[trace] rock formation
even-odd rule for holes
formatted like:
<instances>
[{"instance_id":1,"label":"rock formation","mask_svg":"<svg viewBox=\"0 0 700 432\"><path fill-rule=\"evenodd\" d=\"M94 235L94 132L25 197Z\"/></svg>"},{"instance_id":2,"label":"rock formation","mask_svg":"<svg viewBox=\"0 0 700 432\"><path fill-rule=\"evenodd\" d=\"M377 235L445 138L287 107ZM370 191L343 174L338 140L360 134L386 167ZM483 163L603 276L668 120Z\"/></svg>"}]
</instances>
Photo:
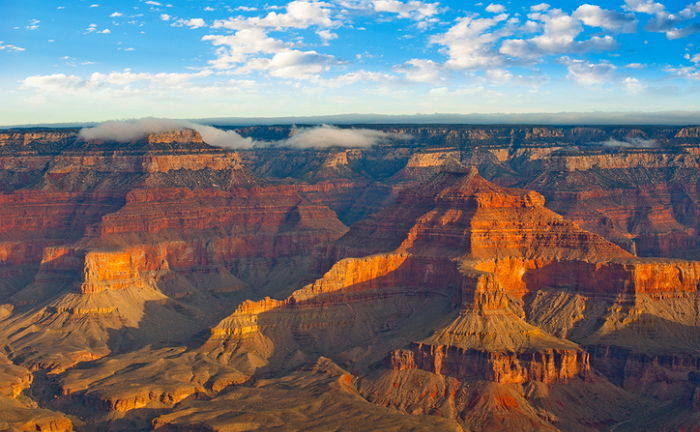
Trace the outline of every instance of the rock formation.
<instances>
[{"instance_id":1,"label":"rock formation","mask_svg":"<svg viewBox=\"0 0 700 432\"><path fill-rule=\"evenodd\" d=\"M76 130L11 130L0 133L0 429L35 430L233 430L276 428L283 430L450 430L499 431L694 430L700 422L700 264L698 260L698 128L381 126L413 138L362 149L309 149L259 148L237 152L211 147L192 129L154 134L126 143L78 140ZM241 127L241 134L268 140L283 138L291 131L283 127Z\"/></svg>"}]
</instances>

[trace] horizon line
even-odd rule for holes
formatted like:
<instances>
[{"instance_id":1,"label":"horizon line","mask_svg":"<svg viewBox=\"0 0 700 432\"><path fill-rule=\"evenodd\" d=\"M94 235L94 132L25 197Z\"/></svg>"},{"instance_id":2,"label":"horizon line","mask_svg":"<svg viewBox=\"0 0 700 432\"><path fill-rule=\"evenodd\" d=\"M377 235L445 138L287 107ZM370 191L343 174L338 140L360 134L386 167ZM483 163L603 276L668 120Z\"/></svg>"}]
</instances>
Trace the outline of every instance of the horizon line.
<instances>
[{"instance_id":1,"label":"horizon line","mask_svg":"<svg viewBox=\"0 0 700 432\"><path fill-rule=\"evenodd\" d=\"M504 113L471 113L467 114L451 113L382 114L368 113L328 114L301 116L258 116L254 117L226 116L173 119L191 121L205 124L221 126L268 126L328 124L349 125L360 124L445 124L478 126L483 125L495 126L499 125L558 126L634 126L693 126L700 125L700 111L673 111L607 111ZM0 125L0 129L51 128L79 128L92 126L115 119L96 121L50 122L23 124L12 124ZM134 120L140 118L167 118L165 117L135 117L117 120Z\"/></svg>"}]
</instances>

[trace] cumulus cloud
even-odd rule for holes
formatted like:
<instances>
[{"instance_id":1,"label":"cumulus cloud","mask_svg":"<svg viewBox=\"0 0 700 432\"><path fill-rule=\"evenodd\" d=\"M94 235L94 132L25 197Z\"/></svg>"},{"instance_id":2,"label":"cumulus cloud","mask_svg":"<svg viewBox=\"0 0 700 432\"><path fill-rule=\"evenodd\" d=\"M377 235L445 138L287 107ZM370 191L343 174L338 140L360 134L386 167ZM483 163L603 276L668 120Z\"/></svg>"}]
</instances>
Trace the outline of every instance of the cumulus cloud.
<instances>
[{"instance_id":1,"label":"cumulus cloud","mask_svg":"<svg viewBox=\"0 0 700 432\"><path fill-rule=\"evenodd\" d=\"M316 32L319 37L320 37L324 44L324 45L328 45L329 41L338 38L338 35L327 29L321 29Z\"/></svg>"},{"instance_id":2,"label":"cumulus cloud","mask_svg":"<svg viewBox=\"0 0 700 432\"><path fill-rule=\"evenodd\" d=\"M543 12L531 12L527 17L534 21L541 22L543 27L543 33L530 39L510 39L503 42L499 51L503 54L513 57L528 59L533 59L550 54L570 53L612 49L617 45L610 35L594 36L586 40L576 40L583 31L582 21L574 16L566 14L560 9L548 9ZM586 19L599 25L609 24L601 18L594 19L589 10Z\"/></svg>"},{"instance_id":3,"label":"cumulus cloud","mask_svg":"<svg viewBox=\"0 0 700 432\"><path fill-rule=\"evenodd\" d=\"M213 146L230 149L246 149L258 147L328 148L333 147L366 147L394 140L402 140L411 138L405 135L369 129L341 128L328 125L306 128L294 128L289 138L273 142L257 141L251 138L242 136L235 131L218 129L214 127L189 121L158 118L133 119L135 120L108 121L93 127L80 129L79 138L89 141L95 140L125 143L139 140L150 134L169 132L185 129L191 129L197 131L206 143Z\"/></svg>"},{"instance_id":4,"label":"cumulus cloud","mask_svg":"<svg viewBox=\"0 0 700 432\"><path fill-rule=\"evenodd\" d=\"M652 0L625 0L625 4L624 8L630 11L651 14L662 12L665 10L665 6L663 4L656 2Z\"/></svg>"},{"instance_id":5,"label":"cumulus cloud","mask_svg":"<svg viewBox=\"0 0 700 432\"><path fill-rule=\"evenodd\" d=\"M269 54L277 53L285 49L289 48L289 45L279 40L269 37L264 30L257 28L251 28L238 31L232 35L204 35L201 40L209 41L215 46L221 47L217 51L217 58L210 61L210 64L217 69L226 69L232 67L232 65L246 61L249 55L260 53Z\"/></svg>"},{"instance_id":6,"label":"cumulus cloud","mask_svg":"<svg viewBox=\"0 0 700 432\"><path fill-rule=\"evenodd\" d=\"M495 13L501 13L505 11L505 7L501 4L497 4L491 3L484 9L488 12Z\"/></svg>"},{"instance_id":7,"label":"cumulus cloud","mask_svg":"<svg viewBox=\"0 0 700 432\"><path fill-rule=\"evenodd\" d=\"M562 57L559 61L567 66L568 72L568 76L579 84L592 85L603 84L613 80L615 77L616 66L608 62L592 63L583 60L566 57Z\"/></svg>"},{"instance_id":8,"label":"cumulus cloud","mask_svg":"<svg viewBox=\"0 0 700 432\"><path fill-rule=\"evenodd\" d=\"M576 9L572 15L576 18L582 21L585 25L593 27L599 27L604 29L622 33L631 33L636 30L637 20L633 14L626 14L610 10L604 9L596 5L587 4L583 4Z\"/></svg>"},{"instance_id":9,"label":"cumulus cloud","mask_svg":"<svg viewBox=\"0 0 700 432\"><path fill-rule=\"evenodd\" d=\"M250 28L264 28L268 27L280 30L290 28L295 28L304 29L312 26L327 27L331 27L338 24L331 19L331 12L329 3L313 1L297 1L296 0L287 4L285 13L269 12L265 17L235 17L224 20L218 20L214 22L213 27L239 30Z\"/></svg>"},{"instance_id":10,"label":"cumulus cloud","mask_svg":"<svg viewBox=\"0 0 700 432\"><path fill-rule=\"evenodd\" d=\"M374 0L370 2L376 12L388 12L397 14L401 18L406 18L416 20L422 20L438 14L439 8L437 3L427 3L420 1L413 0L405 3L397 0Z\"/></svg>"},{"instance_id":11,"label":"cumulus cloud","mask_svg":"<svg viewBox=\"0 0 700 432\"><path fill-rule=\"evenodd\" d=\"M221 70L232 69L234 73L247 74L257 71L265 72L273 77L310 80L319 80L321 74L330 70L331 66L339 63L333 56L320 53L314 50L304 51L293 49L294 44L270 37L264 27L243 28L230 35L217 35L211 34L203 36L202 40L211 42L216 48L216 58L209 61L213 68ZM317 32L325 44L338 35L322 28Z\"/></svg>"},{"instance_id":12,"label":"cumulus cloud","mask_svg":"<svg viewBox=\"0 0 700 432\"><path fill-rule=\"evenodd\" d=\"M343 147L367 147L381 143L399 139L408 139L408 136L376 130L368 129L343 128L327 125L323 125L318 127L295 129L291 137L279 143L279 145L300 148L314 148Z\"/></svg>"},{"instance_id":13,"label":"cumulus cloud","mask_svg":"<svg viewBox=\"0 0 700 432\"><path fill-rule=\"evenodd\" d=\"M108 28L102 29L103 30L98 29L98 28L97 24L89 24L89 26L85 29L86 33L108 34L112 33L110 32L112 31Z\"/></svg>"},{"instance_id":14,"label":"cumulus cloud","mask_svg":"<svg viewBox=\"0 0 700 432\"><path fill-rule=\"evenodd\" d=\"M627 77L623 78L622 83L628 93L636 94L642 92L646 87L639 79L632 77Z\"/></svg>"},{"instance_id":15,"label":"cumulus cloud","mask_svg":"<svg viewBox=\"0 0 700 432\"><path fill-rule=\"evenodd\" d=\"M190 19L179 19L171 24L174 27L188 27L191 29L196 29L201 28L206 26L205 20L201 18L192 18Z\"/></svg>"},{"instance_id":16,"label":"cumulus cloud","mask_svg":"<svg viewBox=\"0 0 700 432\"><path fill-rule=\"evenodd\" d=\"M407 61L401 66L394 69L398 72L403 73L407 80L415 82L435 82L441 80L441 69L439 64L429 59L411 59Z\"/></svg>"},{"instance_id":17,"label":"cumulus cloud","mask_svg":"<svg viewBox=\"0 0 700 432\"><path fill-rule=\"evenodd\" d=\"M470 16L460 18L446 33L432 36L431 43L445 46L445 50L449 57L446 63L448 67L464 69L495 66L501 63L502 59L493 49L493 44L504 35L491 29L508 18L507 14L501 14L491 18L478 18Z\"/></svg>"},{"instance_id":18,"label":"cumulus cloud","mask_svg":"<svg viewBox=\"0 0 700 432\"><path fill-rule=\"evenodd\" d=\"M238 73L249 73L255 71L265 71L271 76L280 78L303 79L315 79L321 74L328 71L332 65L338 63L333 56L322 54L312 51L285 50L275 54L272 58L256 58L251 60L244 66L237 70Z\"/></svg>"},{"instance_id":19,"label":"cumulus cloud","mask_svg":"<svg viewBox=\"0 0 700 432\"><path fill-rule=\"evenodd\" d=\"M668 39L679 39L700 32L700 23L694 22L685 25L688 21L693 19L700 11L700 2L693 3L689 4L683 9L677 13L672 13L667 10L665 5L651 0L625 0L625 4L624 8L630 11L648 14L653 16L646 25L645 30L664 33Z\"/></svg>"}]
</instances>

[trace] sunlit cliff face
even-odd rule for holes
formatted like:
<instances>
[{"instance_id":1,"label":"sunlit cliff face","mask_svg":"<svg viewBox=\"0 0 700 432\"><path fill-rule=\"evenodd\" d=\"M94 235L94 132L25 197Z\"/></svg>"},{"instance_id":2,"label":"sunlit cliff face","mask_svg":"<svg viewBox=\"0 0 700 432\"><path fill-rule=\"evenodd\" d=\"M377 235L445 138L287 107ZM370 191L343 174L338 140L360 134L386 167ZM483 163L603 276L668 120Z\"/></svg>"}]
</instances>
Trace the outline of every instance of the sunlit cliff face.
<instances>
[{"instance_id":1,"label":"sunlit cliff face","mask_svg":"<svg viewBox=\"0 0 700 432\"><path fill-rule=\"evenodd\" d=\"M162 130L125 134L117 141L106 134L76 138L77 131L7 131L0 139L0 429L105 430L279 427L283 430L332 430L346 424L354 430L561 431L611 425L662 431L694 427L697 422L700 262L696 258L700 129L694 127L384 126L369 130L361 128L246 127L235 133L253 142L252 147L234 150L212 147L199 130L165 122ZM606 146L611 139L632 144L631 136L655 142L655 146ZM662 401L652 420L646 414ZM72 413L90 406L78 419Z\"/></svg>"}]
</instances>

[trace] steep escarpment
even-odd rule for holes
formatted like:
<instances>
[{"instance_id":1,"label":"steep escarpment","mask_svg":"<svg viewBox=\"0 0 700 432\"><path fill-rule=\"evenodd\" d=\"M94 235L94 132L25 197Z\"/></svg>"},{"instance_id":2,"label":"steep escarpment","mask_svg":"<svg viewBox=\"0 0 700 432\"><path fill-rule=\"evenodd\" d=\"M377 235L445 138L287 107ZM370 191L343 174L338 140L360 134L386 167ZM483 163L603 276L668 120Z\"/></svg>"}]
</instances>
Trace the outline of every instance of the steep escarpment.
<instances>
[{"instance_id":1,"label":"steep escarpment","mask_svg":"<svg viewBox=\"0 0 700 432\"><path fill-rule=\"evenodd\" d=\"M439 126L415 126L381 126L383 130L411 136L411 140L377 149L333 149L313 151L285 150L281 158L273 151L248 153L245 159L254 171L271 177L300 179L310 182L332 182L340 179L368 181L382 197L392 196L397 191L377 188L376 183L402 184L422 182L446 166L453 168L459 164L478 167L482 175L498 184L536 190L546 196L549 207L590 231L598 233L639 256L665 256L694 257L698 246L698 138L694 127L529 127ZM349 222L378 210L364 196L354 194L344 204L340 217ZM326 160L343 161L343 170L327 171L320 169ZM317 171L325 172L322 179L314 176ZM254 136L262 129L246 131Z\"/></svg>"},{"instance_id":2,"label":"steep escarpment","mask_svg":"<svg viewBox=\"0 0 700 432\"><path fill-rule=\"evenodd\" d=\"M282 301L269 299L258 302L246 302L212 331L212 336L203 348L218 358L252 374L302 362L320 352L360 369L364 364L351 359L363 342L372 337L374 346L362 348L363 360L375 359L375 348L401 344L393 334L403 327L403 337L411 333L411 323L420 322L434 329L427 335L386 354L385 367L365 378L360 388L362 395L379 404L405 410L406 404L420 404L410 396L433 394L432 386L447 379L454 393L473 395L468 398L443 400L451 409L432 407L435 414L457 419L465 426L487 430L506 425L524 430L552 429L565 423L553 420L557 415L540 412L546 396L531 402L527 386L565 386L577 381L582 398L589 398L606 378L593 368L586 346L556 334L558 329L535 326L526 312L527 301L540 290L557 289L604 302L629 302L641 296L651 296L661 301L667 296L696 295L698 278L696 262L642 261L596 234L589 233L545 208L542 196L532 192L497 187L473 171L440 173L416 188L408 189L397 198L396 204L357 224L327 252L335 259L345 256L322 278ZM438 296L449 299L441 318L428 319L416 307L403 309L413 300ZM478 416L469 401L484 396L474 388L504 394L505 406L495 400L481 405ZM622 398L625 409L640 407L633 397L618 389L615 397ZM371 238L376 248L373 255L358 258L360 246ZM598 318L586 337L611 332ZM625 417L607 409L600 422L616 423ZM403 388L400 394L383 389L387 386ZM418 376L425 387L411 388ZM565 420L583 426L583 418ZM612 321L610 309L602 315ZM400 315L411 316L410 320L399 320ZM373 324L377 318L385 328ZM436 305L420 304L435 309Z\"/></svg>"},{"instance_id":3,"label":"steep escarpment","mask_svg":"<svg viewBox=\"0 0 700 432\"><path fill-rule=\"evenodd\" d=\"M0 428L70 430L72 421L81 430L230 430L276 427L283 430L329 430L340 424L349 429L374 430L673 430L696 427L699 389L700 263L662 256L693 256L697 226L697 132L692 128L448 127L396 126L387 129L413 138L362 149L251 149L240 153L209 147L193 130L172 131L125 143L79 140L72 131L64 135L8 135L0 149L0 383ZM246 134L283 138L288 131L276 126L267 130L246 127Z\"/></svg>"},{"instance_id":4,"label":"steep escarpment","mask_svg":"<svg viewBox=\"0 0 700 432\"><path fill-rule=\"evenodd\" d=\"M184 342L225 315L245 295L272 293L308 276L313 248L342 235L347 230L328 207L305 200L292 186L256 186L255 178L242 166L236 153L208 148L192 133L165 133L126 146L126 150L105 152L106 143L88 143L85 152L64 151L52 156L38 184L11 192L5 199L2 247L3 265L28 269L22 273L22 285L7 289L8 297L0 299L10 312L3 316L2 340L14 359L33 369L46 369L56 374L81 362L99 358L113 352L136 348L149 343ZM192 140L193 150L177 150L170 147L183 144L183 140Z\"/></svg>"}]
</instances>

